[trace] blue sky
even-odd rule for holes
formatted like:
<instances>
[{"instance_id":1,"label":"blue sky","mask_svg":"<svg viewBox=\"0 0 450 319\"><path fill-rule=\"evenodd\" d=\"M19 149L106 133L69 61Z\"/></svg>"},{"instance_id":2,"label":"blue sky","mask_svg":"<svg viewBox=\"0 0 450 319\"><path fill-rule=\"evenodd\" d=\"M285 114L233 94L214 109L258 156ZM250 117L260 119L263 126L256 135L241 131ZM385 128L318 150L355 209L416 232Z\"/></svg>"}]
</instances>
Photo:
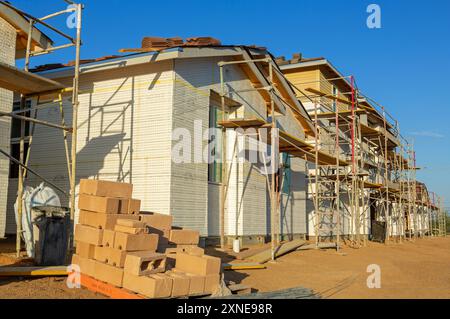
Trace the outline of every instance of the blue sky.
<instances>
[{"instance_id":1,"label":"blue sky","mask_svg":"<svg viewBox=\"0 0 450 319\"><path fill-rule=\"evenodd\" d=\"M450 79L450 44L448 40L450 32L450 0L433 0L431 5L427 2L399 0L393 1L336 0L256 1L151 1L85 0L82 58L90 58L117 53L117 49L139 47L142 36L212 36L218 38L225 44L255 44L266 47L276 56L284 55L288 57L295 52L302 52L305 57L325 56L345 75L354 74L360 89L386 107L398 121L403 135L414 138L418 166L425 168L418 173L418 179L426 182L431 190L441 194L446 198L446 206L450 208ZM13 4L38 17L66 6L63 0L10 0ZM366 9L371 2L380 5L382 29L369 29L366 25L367 14ZM67 51L33 60L33 64L73 60L73 55ZM54 25L65 26L65 20L55 19ZM48 32L51 37L59 38Z\"/></svg>"}]
</instances>

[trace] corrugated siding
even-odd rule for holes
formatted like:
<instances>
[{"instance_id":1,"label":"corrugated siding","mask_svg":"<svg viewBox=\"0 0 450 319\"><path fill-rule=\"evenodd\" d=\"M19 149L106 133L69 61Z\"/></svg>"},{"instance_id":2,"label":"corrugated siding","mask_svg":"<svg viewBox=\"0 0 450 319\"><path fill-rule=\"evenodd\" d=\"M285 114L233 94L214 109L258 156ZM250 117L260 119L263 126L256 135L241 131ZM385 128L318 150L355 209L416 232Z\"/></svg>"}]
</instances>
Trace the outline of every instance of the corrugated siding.
<instances>
[{"instance_id":1,"label":"corrugated siding","mask_svg":"<svg viewBox=\"0 0 450 319\"><path fill-rule=\"evenodd\" d=\"M207 164L183 164L173 164L172 189L172 207L176 223L186 225L212 236L218 235L219 219L219 188L216 184L208 187L207 174ZM267 192L265 178L259 171L252 169L250 163L239 163L233 162L231 169L225 217L225 229L226 235L243 235L266 234L268 231L266 219L266 196ZM194 59L177 60L175 67L177 75L174 100L174 127L184 127L193 132L194 120L201 120L205 130L208 125L209 90L213 89L220 93L219 69L217 63L221 59L215 58L198 60ZM257 91L249 92L234 92L228 96L243 104L237 117L266 117L266 108L265 103ZM252 88L251 84L239 67L230 65L224 73L228 85L235 90L239 90ZM203 141L204 148L207 142ZM208 201L216 201L208 204Z\"/></svg>"},{"instance_id":2,"label":"corrugated siding","mask_svg":"<svg viewBox=\"0 0 450 319\"><path fill-rule=\"evenodd\" d=\"M208 230L207 214L208 190L208 165L201 160L197 163L194 162L194 152L201 150L208 144L203 139L203 131L207 129L209 122L209 88L214 81L214 70L212 61L208 59L201 61L189 59L187 60L176 60L174 65L175 75L173 120L172 125L174 129L187 129L191 135L190 139L193 151L188 163L173 163L172 167L171 190L171 211L174 217L174 224L183 226L200 231L201 235L206 235ZM199 123L199 130L194 130L195 123ZM175 140L173 145L179 142ZM200 142L194 144L194 140Z\"/></svg>"},{"instance_id":3,"label":"corrugated siding","mask_svg":"<svg viewBox=\"0 0 450 319\"><path fill-rule=\"evenodd\" d=\"M0 18L0 61L13 66L15 62L16 42L16 30L2 18ZM0 191L0 238L4 237L7 226L9 223L7 216L7 196L9 188L8 186L10 160L2 155L0 155L0 189L3 191ZM0 149L6 152L10 153L10 133L11 119L7 117L0 117ZM13 93L4 89L0 89L0 110L6 112L12 112Z\"/></svg>"},{"instance_id":4,"label":"corrugated siding","mask_svg":"<svg viewBox=\"0 0 450 319\"><path fill-rule=\"evenodd\" d=\"M133 196L142 200L142 209L170 214L171 140L173 80L172 64L171 60L158 63L88 74L81 77L80 89L85 93L81 94L78 120L77 159L77 178L97 178L116 181L130 182L134 184ZM63 140L61 131L37 125L33 143L30 162L31 167L47 178L67 190L68 183ZM38 118L56 123L60 122L60 112L54 107L39 112ZM66 123L71 123L71 107L65 102ZM41 182L31 176L25 183L33 186ZM9 208L14 203L10 192ZM63 204L67 205L67 201L62 198Z\"/></svg>"},{"instance_id":5,"label":"corrugated siding","mask_svg":"<svg viewBox=\"0 0 450 319\"><path fill-rule=\"evenodd\" d=\"M305 161L298 158L291 158L290 163L290 181L287 193L282 193L280 210L281 220L281 234L307 234L306 201L306 188L307 182L305 170Z\"/></svg>"},{"instance_id":6,"label":"corrugated siding","mask_svg":"<svg viewBox=\"0 0 450 319\"><path fill-rule=\"evenodd\" d=\"M80 96L78 178L97 178L130 182L134 183L134 197L142 199L142 209L174 215L174 225L198 230L204 235L217 236L219 224L219 187L208 183L207 163L173 163L171 156L172 147L179 141L172 141L172 129L183 128L190 132L192 145L198 142L202 151L207 145L207 139L203 140L202 130L194 130L195 123L201 121L201 129L207 129L209 120L210 88L220 92L218 62L220 58L176 60L174 67L170 61L83 75L81 89L87 92ZM267 213L268 205L266 179L263 173L248 163L234 163L228 192L225 230L227 235L254 235L269 234L270 228ZM42 174L62 186L67 186L66 170L64 152L60 131L42 127L37 130L31 163ZM229 96L243 104L236 117L266 117L266 105L257 91L233 93ZM236 90L252 88L251 83L238 66L229 66L225 75L228 85ZM40 114L39 118L58 122L59 111L50 110ZM290 120L283 120L283 124L291 134L298 135L297 123ZM301 219L304 212L301 208L295 211L294 219ZM71 111L67 106L66 114L69 124Z\"/></svg>"}]
</instances>

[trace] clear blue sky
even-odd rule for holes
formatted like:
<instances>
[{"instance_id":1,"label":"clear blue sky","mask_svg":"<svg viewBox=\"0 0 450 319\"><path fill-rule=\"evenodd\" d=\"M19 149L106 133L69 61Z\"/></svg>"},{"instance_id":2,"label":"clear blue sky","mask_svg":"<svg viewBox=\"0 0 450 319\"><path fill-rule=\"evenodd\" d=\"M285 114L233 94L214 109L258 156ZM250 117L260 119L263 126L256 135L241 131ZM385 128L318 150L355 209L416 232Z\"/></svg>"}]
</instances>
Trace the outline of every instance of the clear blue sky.
<instances>
[{"instance_id":1,"label":"clear blue sky","mask_svg":"<svg viewBox=\"0 0 450 319\"><path fill-rule=\"evenodd\" d=\"M418 175L419 179L425 181L430 189L443 195L446 199L446 206L450 208L450 61L450 0L435 0L428 2L399 0L393 1L336 0L252 1L155 1L85 0L82 58L89 58L118 53L117 49L139 47L142 36L212 36L218 38L225 44L255 44L267 47L275 56L284 55L288 57L295 52L302 52L305 57L325 56L346 75L354 74L360 89L384 105L399 121L403 135L414 138L419 167L425 167ZM9 0L15 5L38 17L67 6L62 0ZM366 7L372 3L379 4L381 8L382 29L368 29L366 25ZM73 55L59 53L35 60L34 64L72 60ZM64 25L65 21L57 20L55 25ZM48 32L51 37L59 38Z\"/></svg>"}]
</instances>

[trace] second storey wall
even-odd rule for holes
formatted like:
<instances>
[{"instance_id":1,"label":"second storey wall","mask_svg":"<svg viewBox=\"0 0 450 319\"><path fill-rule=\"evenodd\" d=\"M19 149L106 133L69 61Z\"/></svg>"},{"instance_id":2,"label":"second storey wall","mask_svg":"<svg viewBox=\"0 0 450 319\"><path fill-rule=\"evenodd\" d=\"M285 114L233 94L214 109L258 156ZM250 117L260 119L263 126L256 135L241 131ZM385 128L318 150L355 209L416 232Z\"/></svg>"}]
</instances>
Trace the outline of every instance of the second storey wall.
<instances>
[{"instance_id":1,"label":"second storey wall","mask_svg":"<svg viewBox=\"0 0 450 319\"><path fill-rule=\"evenodd\" d=\"M91 178L134 183L133 195L142 201L142 210L154 211L166 214L170 214L171 124L173 82L172 61L166 61L159 63L92 73L82 74L80 85L81 90L78 123L77 158L77 186L80 178ZM44 126L36 126L31 152L30 166L46 178L64 189L69 189L68 177L62 131ZM17 188L17 180L13 179L8 196L9 232L15 232L13 207ZM58 104L38 112L38 119L56 123L61 121ZM64 103L64 109L67 126L71 126L72 108L67 98ZM42 182L30 174L25 183L30 186L36 186ZM59 193L63 205L68 206L68 199ZM71 83L69 79L59 79L63 82ZM71 141L69 134L69 149Z\"/></svg>"}]
</instances>

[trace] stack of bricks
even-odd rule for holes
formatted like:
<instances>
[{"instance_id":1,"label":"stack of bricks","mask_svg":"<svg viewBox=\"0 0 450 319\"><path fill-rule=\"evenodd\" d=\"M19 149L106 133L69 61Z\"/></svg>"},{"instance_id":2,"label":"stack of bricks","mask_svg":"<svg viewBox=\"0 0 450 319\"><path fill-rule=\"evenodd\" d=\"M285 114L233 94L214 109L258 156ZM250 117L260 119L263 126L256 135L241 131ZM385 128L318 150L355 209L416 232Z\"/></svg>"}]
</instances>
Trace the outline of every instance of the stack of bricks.
<instances>
[{"instance_id":1,"label":"stack of bricks","mask_svg":"<svg viewBox=\"0 0 450 319\"><path fill-rule=\"evenodd\" d=\"M149 298L165 298L212 294L219 288L221 263L219 258L204 255L204 250L199 247L199 233L195 231L172 227L172 216L154 213L140 212L140 201L132 198L132 184L92 180L82 180L80 186L79 209L80 209L79 222L75 229L76 253L73 257L72 263L80 266L81 273L115 286L121 287Z\"/></svg>"}]
</instances>

